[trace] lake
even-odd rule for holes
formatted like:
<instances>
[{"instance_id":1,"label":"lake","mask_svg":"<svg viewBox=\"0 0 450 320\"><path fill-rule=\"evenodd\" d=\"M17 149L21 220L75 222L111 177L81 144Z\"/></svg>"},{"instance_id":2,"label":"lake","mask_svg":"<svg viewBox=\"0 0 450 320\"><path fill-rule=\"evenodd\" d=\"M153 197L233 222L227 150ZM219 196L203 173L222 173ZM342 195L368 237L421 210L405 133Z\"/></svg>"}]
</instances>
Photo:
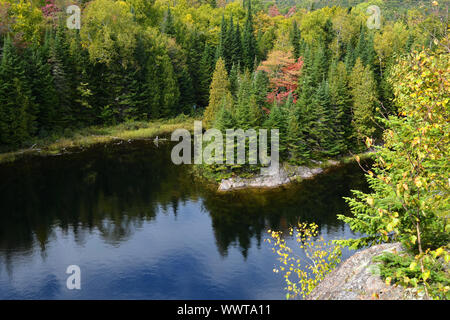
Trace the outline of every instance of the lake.
<instances>
[{"instance_id":1,"label":"lake","mask_svg":"<svg viewBox=\"0 0 450 320\"><path fill-rule=\"evenodd\" d=\"M220 194L192 177L188 165L176 166L170 160L171 143L165 142L155 146L151 140L98 145L82 152L46 157L28 157L0 167L0 299L285 299L284 278L272 271L278 260L266 240L268 229L286 229L297 221L316 222L320 228L320 234L326 239L355 237L348 227L335 218L338 213L349 214L348 208L342 197L350 195L350 189L368 190L362 170L355 164L342 165L312 179L274 190L256 191L246 190ZM66 286L66 270L69 265L78 265L81 270L81 290L69 290ZM355 252L344 251L344 258Z\"/></svg>"}]
</instances>

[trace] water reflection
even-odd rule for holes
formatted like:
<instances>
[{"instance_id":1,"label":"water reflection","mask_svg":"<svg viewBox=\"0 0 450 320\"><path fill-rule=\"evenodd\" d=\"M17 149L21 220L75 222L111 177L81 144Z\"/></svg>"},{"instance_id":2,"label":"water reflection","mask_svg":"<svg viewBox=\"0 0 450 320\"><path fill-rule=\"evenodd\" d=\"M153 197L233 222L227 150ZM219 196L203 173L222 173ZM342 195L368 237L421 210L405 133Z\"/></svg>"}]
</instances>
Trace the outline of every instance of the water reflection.
<instances>
[{"instance_id":1,"label":"water reflection","mask_svg":"<svg viewBox=\"0 0 450 320\"><path fill-rule=\"evenodd\" d=\"M35 298L53 298L66 297L64 275L60 270L70 263L72 256L85 263L85 268L90 271L90 288L68 298L250 298L261 297L259 292L249 292L250 288L234 282L238 278L266 281L264 285L254 284L254 290L266 286L268 298L282 297L282 286L266 271L272 268L274 259L267 248L261 249L267 227L275 229L285 228L299 220L316 222L326 236L338 237L351 235L341 222L336 220L336 213L344 213L348 211L342 196L349 195L349 190L366 188L361 172L354 164L335 169L330 173L288 188L262 192L246 191L218 194L202 184L195 183L186 166L174 166L170 160L170 144L161 144L158 149L150 142L142 141L119 145L111 144L92 148L84 152L55 157L25 159L15 163L0 166L0 298L30 297ZM263 275L248 275L252 268L264 268ZM36 276L28 284L25 269ZM19 274L20 284L13 282L14 274ZM223 270L224 260L229 269ZM52 269L60 265L57 272Z\"/></svg>"}]
</instances>

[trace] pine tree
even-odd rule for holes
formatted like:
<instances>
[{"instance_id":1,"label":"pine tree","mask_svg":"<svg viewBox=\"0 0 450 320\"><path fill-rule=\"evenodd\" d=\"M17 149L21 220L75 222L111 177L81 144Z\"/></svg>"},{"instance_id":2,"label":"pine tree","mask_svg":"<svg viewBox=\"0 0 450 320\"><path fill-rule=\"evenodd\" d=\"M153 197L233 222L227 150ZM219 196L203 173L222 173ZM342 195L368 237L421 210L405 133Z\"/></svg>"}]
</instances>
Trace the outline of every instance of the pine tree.
<instances>
[{"instance_id":1,"label":"pine tree","mask_svg":"<svg viewBox=\"0 0 450 320\"><path fill-rule=\"evenodd\" d=\"M224 15L222 15L221 25L219 39L219 43L217 47L216 54L216 62L219 58L223 58L225 65L226 63L226 55L227 47L226 49L227 35L227 23L225 19Z\"/></svg>"},{"instance_id":2,"label":"pine tree","mask_svg":"<svg viewBox=\"0 0 450 320\"><path fill-rule=\"evenodd\" d=\"M376 86L372 72L369 67L364 67L360 58L358 58L352 71L349 82L351 89L351 93L353 101L352 110L353 117L352 122L355 132L355 136L360 141L366 137L370 137L375 133L374 110L376 99Z\"/></svg>"},{"instance_id":3,"label":"pine tree","mask_svg":"<svg viewBox=\"0 0 450 320\"><path fill-rule=\"evenodd\" d=\"M232 64L238 65L238 66L242 65L242 47L241 34L240 30L239 21L236 23L236 27L233 34L232 42L231 46L232 50Z\"/></svg>"},{"instance_id":4,"label":"pine tree","mask_svg":"<svg viewBox=\"0 0 450 320\"><path fill-rule=\"evenodd\" d=\"M198 68L201 64L204 48L203 42L197 30L194 30L187 38L187 58L186 62L188 67L189 75L191 79L194 97L194 102L197 104L201 104L204 99L203 97L205 93L203 87L203 81L204 75L201 68Z\"/></svg>"},{"instance_id":5,"label":"pine tree","mask_svg":"<svg viewBox=\"0 0 450 320\"><path fill-rule=\"evenodd\" d=\"M255 101L255 97L253 94L252 82L251 75L247 69L240 77L239 82L239 87L235 109L235 115L236 123L238 127L245 130L251 128L256 128L260 125L261 119L261 113L260 109L256 105Z\"/></svg>"},{"instance_id":6,"label":"pine tree","mask_svg":"<svg viewBox=\"0 0 450 320\"><path fill-rule=\"evenodd\" d=\"M341 60L341 62L335 63L331 66L329 77L330 95L330 100L333 124L332 125L335 135L335 144L334 148L337 154L342 154L348 149L350 149L353 144L351 140L352 134L352 130L351 121L352 117L351 110L351 99L348 84L348 77L345 65Z\"/></svg>"},{"instance_id":7,"label":"pine tree","mask_svg":"<svg viewBox=\"0 0 450 320\"><path fill-rule=\"evenodd\" d=\"M180 95L179 90L177 83L176 78L173 71L173 67L168 56L165 53L162 57L161 65L160 63L159 68L159 75L163 75L165 76L160 78L161 102L160 100L161 113L160 113L162 117L170 117L180 113L180 109L177 109Z\"/></svg>"},{"instance_id":8,"label":"pine tree","mask_svg":"<svg viewBox=\"0 0 450 320\"><path fill-rule=\"evenodd\" d=\"M72 111L74 114L74 121L76 126L95 124L96 114L97 113L93 106L95 105L94 99L94 95L91 76L92 72L91 64L89 62L89 53L82 47L79 31L74 31L69 47L70 62L72 67L71 87L76 89L71 91L71 99L73 106Z\"/></svg>"},{"instance_id":9,"label":"pine tree","mask_svg":"<svg viewBox=\"0 0 450 320\"><path fill-rule=\"evenodd\" d=\"M235 33L234 28L233 16L231 14L229 22L226 26L223 45L223 49L222 58L224 59L226 67L228 72L231 70L234 58L233 55L233 45Z\"/></svg>"},{"instance_id":10,"label":"pine tree","mask_svg":"<svg viewBox=\"0 0 450 320\"><path fill-rule=\"evenodd\" d=\"M28 85L22 60L12 42L8 36L4 41L2 56L0 67L0 145L6 146L7 148L20 146L34 134L35 130L35 110L31 91Z\"/></svg>"},{"instance_id":11,"label":"pine tree","mask_svg":"<svg viewBox=\"0 0 450 320\"><path fill-rule=\"evenodd\" d=\"M54 84L54 80L51 74L51 70L50 66L47 62L49 56L50 36L48 33L42 46L34 45L27 50L28 56L28 63L26 69L26 76L29 80L30 87L32 96L37 107L36 121L37 131L40 136L45 136L52 131L54 125L56 120L55 116L58 99Z\"/></svg>"},{"instance_id":12,"label":"pine tree","mask_svg":"<svg viewBox=\"0 0 450 320\"><path fill-rule=\"evenodd\" d=\"M68 49L64 31L59 28L51 42L48 62L51 67L51 73L54 80L55 88L58 93L58 102L55 109L56 111L55 118L57 122L54 125L55 129L60 130L64 128L70 127L70 124L73 123L71 104L70 80L67 74L66 60L68 55Z\"/></svg>"},{"instance_id":13,"label":"pine tree","mask_svg":"<svg viewBox=\"0 0 450 320\"><path fill-rule=\"evenodd\" d=\"M258 107L263 107L266 102L269 85L269 80L265 72L260 71L256 71L254 72L253 81L253 93L255 97L255 102Z\"/></svg>"},{"instance_id":14,"label":"pine tree","mask_svg":"<svg viewBox=\"0 0 450 320\"><path fill-rule=\"evenodd\" d=\"M354 47L351 40L347 43L346 49L345 60L346 69L350 73L353 68L355 61L356 60Z\"/></svg>"},{"instance_id":15,"label":"pine tree","mask_svg":"<svg viewBox=\"0 0 450 320\"><path fill-rule=\"evenodd\" d=\"M314 122L312 127L313 129L311 133L315 141L316 147L315 153L317 158L332 156L335 156L340 153L336 146L335 132L333 126L333 121L330 119L336 115L331 114L329 88L327 80L323 80L317 89L313 102Z\"/></svg>"},{"instance_id":16,"label":"pine tree","mask_svg":"<svg viewBox=\"0 0 450 320\"><path fill-rule=\"evenodd\" d=\"M243 47L243 67L249 69L251 72L253 69L254 63L256 56L257 50L256 45L256 40L254 35L253 20L252 12L251 7L251 0L248 3L248 8L243 35L242 45Z\"/></svg>"},{"instance_id":17,"label":"pine tree","mask_svg":"<svg viewBox=\"0 0 450 320\"><path fill-rule=\"evenodd\" d=\"M289 116L290 104L292 104L292 97L289 97L285 104L278 104L275 100L268 118L264 123L264 127L269 130L272 129L279 129L279 150L281 158L286 159L288 155L287 153L288 143L288 134Z\"/></svg>"},{"instance_id":18,"label":"pine tree","mask_svg":"<svg viewBox=\"0 0 450 320\"><path fill-rule=\"evenodd\" d=\"M219 58L216 64L214 72L210 89L210 93L209 104L205 111L203 116L204 124L206 128L210 128L214 123L217 115L221 107L224 100L228 109L231 109L232 99L230 89L230 85L227 73L223 59Z\"/></svg>"},{"instance_id":19,"label":"pine tree","mask_svg":"<svg viewBox=\"0 0 450 320\"><path fill-rule=\"evenodd\" d=\"M214 123L214 127L222 131L224 133L226 129L230 129L234 128L235 124L232 113L231 112L227 106L226 101L222 100L221 106Z\"/></svg>"},{"instance_id":20,"label":"pine tree","mask_svg":"<svg viewBox=\"0 0 450 320\"><path fill-rule=\"evenodd\" d=\"M168 7L163 23L162 28L162 32L170 36L175 37L176 35L176 31L174 22L173 17L171 12L170 7Z\"/></svg>"},{"instance_id":21,"label":"pine tree","mask_svg":"<svg viewBox=\"0 0 450 320\"><path fill-rule=\"evenodd\" d=\"M293 50L294 54L294 58L297 59L300 57L300 44L301 34L297 24L297 21L295 20L294 19L293 23L290 36L291 43L294 49Z\"/></svg>"},{"instance_id":22,"label":"pine tree","mask_svg":"<svg viewBox=\"0 0 450 320\"><path fill-rule=\"evenodd\" d=\"M234 98L235 96L236 98L239 85L238 82L239 76L240 78L239 66L235 64L234 63L229 74L230 90L231 93Z\"/></svg>"},{"instance_id":23,"label":"pine tree","mask_svg":"<svg viewBox=\"0 0 450 320\"><path fill-rule=\"evenodd\" d=\"M213 47L206 43L204 49L200 63L201 79L199 83L199 102L200 106L204 107L208 105L211 80L215 65L215 60L214 51Z\"/></svg>"},{"instance_id":24,"label":"pine tree","mask_svg":"<svg viewBox=\"0 0 450 320\"><path fill-rule=\"evenodd\" d=\"M307 128L302 127L303 119L304 117L302 113L303 110L299 109L297 105L290 109L289 112L288 119L287 136L286 140L288 156L289 161L296 164L302 164L307 162L310 158L310 150L307 139Z\"/></svg>"}]
</instances>

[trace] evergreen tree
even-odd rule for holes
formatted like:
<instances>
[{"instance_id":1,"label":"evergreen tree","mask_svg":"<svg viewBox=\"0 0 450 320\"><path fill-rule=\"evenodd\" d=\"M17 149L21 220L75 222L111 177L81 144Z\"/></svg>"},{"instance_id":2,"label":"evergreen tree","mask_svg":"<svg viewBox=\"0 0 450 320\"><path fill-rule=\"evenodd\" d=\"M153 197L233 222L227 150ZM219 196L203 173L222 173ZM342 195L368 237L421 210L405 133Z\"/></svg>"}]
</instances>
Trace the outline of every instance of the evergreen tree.
<instances>
[{"instance_id":1,"label":"evergreen tree","mask_svg":"<svg viewBox=\"0 0 450 320\"><path fill-rule=\"evenodd\" d=\"M0 67L0 144L8 148L13 147L19 147L35 133L35 112L31 90L26 80L25 72L21 58L11 40L8 36L4 41L2 56Z\"/></svg>"},{"instance_id":2,"label":"evergreen tree","mask_svg":"<svg viewBox=\"0 0 450 320\"><path fill-rule=\"evenodd\" d=\"M204 113L204 117L203 118L205 127L210 128L214 123L218 113L223 103L225 103L227 109L231 109L232 105L232 99L230 89L230 85L227 73L223 59L219 58L216 64L213 76L211 85L210 92L209 104Z\"/></svg>"},{"instance_id":3,"label":"evergreen tree","mask_svg":"<svg viewBox=\"0 0 450 320\"><path fill-rule=\"evenodd\" d=\"M228 72L231 70L234 59L233 54L233 45L235 33L234 26L233 17L231 14L229 22L226 26L223 45L223 49L222 58L224 59L226 67Z\"/></svg>"},{"instance_id":4,"label":"evergreen tree","mask_svg":"<svg viewBox=\"0 0 450 320\"><path fill-rule=\"evenodd\" d=\"M48 62L51 68L51 73L54 80L55 88L58 94L58 102L55 111L56 109L55 120L56 118L55 128L61 130L64 128L69 127L73 122L70 95L71 97L70 87L70 83L66 68L66 63L68 48L65 39L65 33L60 28L51 42Z\"/></svg>"},{"instance_id":5,"label":"evergreen tree","mask_svg":"<svg viewBox=\"0 0 450 320\"><path fill-rule=\"evenodd\" d=\"M266 73L261 71L256 71L254 72L253 81L253 94L255 97L255 102L258 107L263 107L266 101L269 85L269 80Z\"/></svg>"},{"instance_id":6,"label":"evergreen tree","mask_svg":"<svg viewBox=\"0 0 450 320\"><path fill-rule=\"evenodd\" d=\"M215 65L215 60L214 51L213 47L206 43L204 49L200 63L201 80L199 83L199 102L200 106L206 106L208 105L211 80Z\"/></svg>"},{"instance_id":7,"label":"evergreen tree","mask_svg":"<svg viewBox=\"0 0 450 320\"><path fill-rule=\"evenodd\" d=\"M297 59L300 57L300 44L301 34L297 24L297 21L295 20L294 19L293 23L290 36L291 43L294 49L293 51L294 55L294 58Z\"/></svg>"},{"instance_id":8,"label":"evergreen tree","mask_svg":"<svg viewBox=\"0 0 450 320\"><path fill-rule=\"evenodd\" d=\"M279 105L275 100L269 116L263 126L269 130L272 129L279 129L279 150L281 158L286 159L288 155L287 153L288 143L288 135L289 115L290 105L292 102L292 97L289 97L286 102L286 105Z\"/></svg>"},{"instance_id":9,"label":"evergreen tree","mask_svg":"<svg viewBox=\"0 0 450 320\"><path fill-rule=\"evenodd\" d=\"M175 37L176 35L176 31L174 22L173 17L171 12L170 7L168 7L163 22L162 28L162 32L170 36Z\"/></svg>"},{"instance_id":10,"label":"evergreen tree","mask_svg":"<svg viewBox=\"0 0 450 320\"><path fill-rule=\"evenodd\" d=\"M352 134L352 130L351 121L352 117L351 110L351 99L348 84L348 77L345 65L342 61L333 64L330 70L329 80L330 92L330 100L333 124L332 125L335 135L334 148L337 154L341 154L351 147L353 144L351 140Z\"/></svg>"},{"instance_id":11,"label":"evergreen tree","mask_svg":"<svg viewBox=\"0 0 450 320\"><path fill-rule=\"evenodd\" d=\"M252 88L252 80L250 74L247 69L241 76L239 80L239 88L237 96L235 111L235 115L236 123L239 128L244 129L255 128L260 125L261 115L259 108L256 106L255 99Z\"/></svg>"},{"instance_id":12,"label":"evergreen tree","mask_svg":"<svg viewBox=\"0 0 450 320\"><path fill-rule=\"evenodd\" d=\"M355 136L360 141L366 137L370 137L375 133L374 110L376 99L376 86L372 72L369 67L364 67L360 58L358 58L350 76L349 82L351 89L351 93L353 101L352 108L353 117L352 122L355 132Z\"/></svg>"},{"instance_id":13,"label":"evergreen tree","mask_svg":"<svg viewBox=\"0 0 450 320\"><path fill-rule=\"evenodd\" d=\"M314 151L316 157L319 158L338 155L339 151L336 146L335 134L331 117L336 116L331 114L330 105L329 87L327 81L323 80L316 91L312 106L314 118L312 129L310 133L314 141L315 146Z\"/></svg>"},{"instance_id":14,"label":"evergreen tree","mask_svg":"<svg viewBox=\"0 0 450 320\"><path fill-rule=\"evenodd\" d=\"M225 132L226 129L230 129L234 128L235 124L231 110L227 107L226 100L224 99L221 104L220 109L217 115L214 125L214 127L224 132Z\"/></svg>"},{"instance_id":15,"label":"evergreen tree","mask_svg":"<svg viewBox=\"0 0 450 320\"><path fill-rule=\"evenodd\" d=\"M354 47L351 40L347 43L346 49L345 62L346 68L348 72L352 72L351 71L354 65L356 59L355 56L355 52Z\"/></svg>"},{"instance_id":16,"label":"evergreen tree","mask_svg":"<svg viewBox=\"0 0 450 320\"><path fill-rule=\"evenodd\" d=\"M255 35L254 37L253 19L251 7L251 1L248 1L248 8L243 35L242 43L243 49L243 67L249 69L251 72L253 69L254 63L256 56L257 51L256 42Z\"/></svg>"},{"instance_id":17,"label":"evergreen tree","mask_svg":"<svg viewBox=\"0 0 450 320\"><path fill-rule=\"evenodd\" d=\"M230 90L231 93L234 98L235 96L236 98L239 85L238 82L239 76L240 78L239 66L235 64L234 63L229 74Z\"/></svg>"},{"instance_id":18,"label":"evergreen tree","mask_svg":"<svg viewBox=\"0 0 450 320\"><path fill-rule=\"evenodd\" d=\"M241 31L240 33L239 20L236 24L236 27L233 34L232 42L231 46L232 50L232 64L238 65L238 66L242 65L242 54L243 54L242 50Z\"/></svg>"},{"instance_id":19,"label":"evergreen tree","mask_svg":"<svg viewBox=\"0 0 450 320\"><path fill-rule=\"evenodd\" d=\"M216 62L219 58L223 58L225 65L226 63L226 55L227 47L226 49L227 35L227 23L225 19L224 15L222 15L221 25L219 39L219 43L216 50Z\"/></svg>"},{"instance_id":20,"label":"evergreen tree","mask_svg":"<svg viewBox=\"0 0 450 320\"><path fill-rule=\"evenodd\" d=\"M204 45L201 39L200 35L196 29L187 37L187 58L186 62L188 66L189 74L191 79L195 103L200 105L204 101L203 80L205 76L202 71L200 67L204 50Z\"/></svg>"},{"instance_id":21,"label":"evergreen tree","mask_svg":"<svg viewBox=\"0 0 450 320\"><path fill-rule=\"evenodd\" d=\"M49 56L50 36L48 33L42 46L33 45L30 49L26 51L28 55L28 62L26 70L26 75L29 80L30 87L32 96L37 107L36 123L37 127L37 133L41 136L45 136L52 131L56 122L55 114L58 101L57 92L54 85L54 80L52 75L50 66L47 62Z\"/></svg>"}]
</instances>

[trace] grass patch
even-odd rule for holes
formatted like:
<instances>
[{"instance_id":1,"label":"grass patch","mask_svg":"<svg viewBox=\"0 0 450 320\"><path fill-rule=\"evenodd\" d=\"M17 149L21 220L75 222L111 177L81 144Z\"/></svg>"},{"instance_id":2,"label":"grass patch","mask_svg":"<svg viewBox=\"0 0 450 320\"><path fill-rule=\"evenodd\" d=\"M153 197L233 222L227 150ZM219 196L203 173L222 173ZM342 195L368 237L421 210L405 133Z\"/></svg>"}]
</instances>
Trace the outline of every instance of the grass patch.
<instances>
[{"instance_id":1,"label":"grass patch","mask_svg":"<svg viewBox=\"0 0 450 320\"><path fill-rule=\"evenodd\" d=\"M157 136L169 136L174 130L184 128L193 132L194 120L201 120L196 118L181 115L173 119L149 121L137 121L127 122L112 126L107 127L99 126L93 126L77 130L67 133L63 136L53 136L42 139L36 139L30 142L30 148L10 152L0 153L0 163L12 162L24 155L32 154L45 155L53 155L62 153L68 149L79 148L86 148L93 145L105 143L116 140L139 140L153 138Z\"/></svg>"}]
</instances>

